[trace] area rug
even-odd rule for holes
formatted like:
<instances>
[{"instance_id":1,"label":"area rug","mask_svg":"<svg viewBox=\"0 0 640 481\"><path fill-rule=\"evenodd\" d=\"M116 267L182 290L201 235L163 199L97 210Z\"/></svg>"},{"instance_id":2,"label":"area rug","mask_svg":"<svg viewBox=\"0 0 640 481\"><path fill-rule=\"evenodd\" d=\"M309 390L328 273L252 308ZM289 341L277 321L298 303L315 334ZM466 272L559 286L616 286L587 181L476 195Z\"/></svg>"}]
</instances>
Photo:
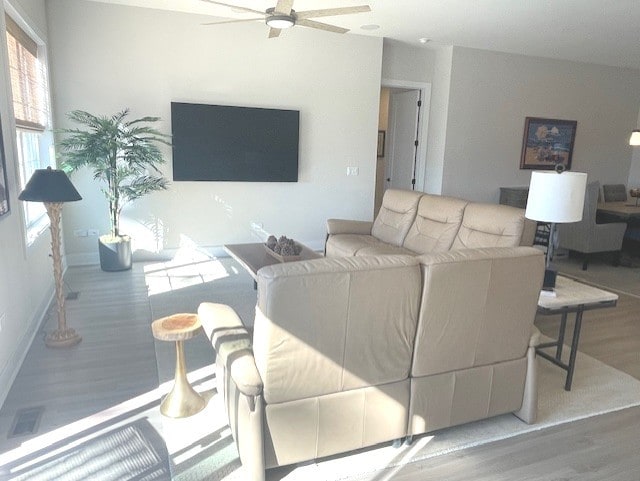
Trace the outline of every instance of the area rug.
<instances>
[{"instance_id":1,"label":"area rug","mask_svg":"<svg viewBox=\"0 0 640 481\"><path fill-rule=\"evenodd\" d=\"M353 453L291 467L279 468L268 472L267 479L292 481L321 480L372 481L378 478L381 470L421 461L437 456L613 411L640 405L640 381L579 352L571 391L564 391L565 372L543 360L539 360L539 401L538 422L530 426L510 414L442 430L418 437L411 445L394 448L390 443ZM175 479L182 481L196 481L213 480L238 481L247 479L238 459L220 400L216 393L210 400L206 409L191 420L193 429L204 426L203 436L214 435L199 453L197 462L188 462L183 465L177 464L174 473Z\"/></svg>"},{"instance_id":2,"label":"area rug","mask_svg":"<svg viewBox=\"0 0 640 481\"><path fill-rule=\"evenodd\" d=\"M163 440L147 420L141 419L90 439L67 451L57 455L52 459L43 461L20 470L5 478L0 474L0 479L9 479L13 481L80 481L89 480L112 481L122 480L157 481L170 479L170 471Z\"/></svg>"},{"instance_id":3,"label":"area rug","mask_svg":"<svg viewBox=\"0 0 640 481\"><path fill-rule=\"evenodd\" d=\"M267 480L323 480L372 481L379 478L380 471L409 463L426 462L430 458L605 413L640 405L640 381L585 354L578 353L572 391L564 391L565 372L545 360L539 359L539 407L537 424L528 425L510 414L446 429L416 438L412 444L395 448L389 443L360 451L300 465L269 470ZM200 481L211 480L238 481L247 479L240 463L215 384L211 365L214 355L212 347L201 337L186 344L187 362L194 387L208 398L208 405L201 413L184 420L163 420L167 445L173 461L173 478L180 481ZM232 305L249 324L255 303L252 279L230 259L211 260L209 267L218 272L214 279L206 280L202 272L204 263L191 272L186 268L169 267L166 273L176 287L150 296L152 310L155 317L185 310L192 312L203 301L223 302ZM171 381L174 363L173 352L163 343L157 344L160 381ZM174 445L179 433L189 433L190 439L182 441L182 445ZM157 270L155 276L163 275Z\"/></svg>"}]
</instances>

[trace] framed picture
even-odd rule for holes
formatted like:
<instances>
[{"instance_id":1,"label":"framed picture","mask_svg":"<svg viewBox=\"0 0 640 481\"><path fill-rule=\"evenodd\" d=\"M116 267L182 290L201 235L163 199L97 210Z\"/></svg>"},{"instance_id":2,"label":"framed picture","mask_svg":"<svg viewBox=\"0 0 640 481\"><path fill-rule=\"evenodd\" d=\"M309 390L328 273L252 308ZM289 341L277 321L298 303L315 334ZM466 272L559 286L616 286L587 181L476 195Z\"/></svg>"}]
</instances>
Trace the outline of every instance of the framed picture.
<instances>
[{"instance_id":1,"label":"framed picture","mask_svg":"<svg viewBox=\"0 0 640 481\"><path fill-rule=\"evenodd\" d=\"M577 125L577 121L526 117L523 138L520 165L520 169L553 170L557 164L563 164L566 170L570 169Z\"/></svg>"},{"instance_id":2,"label":"framed picture","mask_svg":"<svg viewBox=\"0 0 640 481\"><path fill-rule=\"evenodd\" d=\"M9 203L9 198L7 186L6 164L5 159L4 145L3 144L2 133L1 118L0 121L0 217L5 215L10 212Z\"/></svg>"},{"instance_id":3,"label":"framed picture","mask_svg":"<svg viewBox=\"0 0 640 481\"><path fill-rule=\"evenodd\" d=\"M385 153L385 132L384 130L380 130L378 131L377 152L377 157L384 157Z\"/></svg>"}]
</instances>

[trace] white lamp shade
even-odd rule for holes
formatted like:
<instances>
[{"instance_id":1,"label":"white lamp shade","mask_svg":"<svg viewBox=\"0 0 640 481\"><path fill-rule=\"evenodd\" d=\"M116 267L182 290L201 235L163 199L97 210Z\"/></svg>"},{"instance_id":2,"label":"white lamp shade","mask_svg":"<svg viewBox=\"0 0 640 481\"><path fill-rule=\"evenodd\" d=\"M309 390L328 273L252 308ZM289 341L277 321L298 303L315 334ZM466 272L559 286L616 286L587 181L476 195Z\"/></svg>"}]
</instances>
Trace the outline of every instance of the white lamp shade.
<instances>
[{"instance_id":1,"label":"white lamp shade","mask_svg":"<svg viewBox=\"0 0 640 481\"><path fill-rule=\"evenodd\" d=\"M554 171L536 172L532 172L525 217L541 222L564 223L578 222L582 219L585 193L587 180L587 173L569 172L558 173Z\"/></svg>"},{"instance_id":2,"label":"white lamp shade","mask_svg":"<svg viewBox=\"0 0 640 481\"><path fill-rule=\"evenodd\" d=\"M631 135L630 137L629 144L633 146L640 146L640 130L634 130Z\"/></svg>"}]
</instances>

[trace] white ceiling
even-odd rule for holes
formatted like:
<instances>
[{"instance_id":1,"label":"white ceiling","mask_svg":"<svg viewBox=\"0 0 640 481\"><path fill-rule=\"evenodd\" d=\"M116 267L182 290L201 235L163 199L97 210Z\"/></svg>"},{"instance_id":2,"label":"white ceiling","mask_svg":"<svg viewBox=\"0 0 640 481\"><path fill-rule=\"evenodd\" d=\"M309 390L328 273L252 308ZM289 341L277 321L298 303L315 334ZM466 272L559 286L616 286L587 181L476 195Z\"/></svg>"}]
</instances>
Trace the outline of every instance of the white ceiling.
<instances>
[{"instance_id":1,"label":"white ceiling","mask_svg":"<svg viewBox=\"0 0 640 481\"><path fill-rule=\"evenodd\" d=\"M431 39L427 46L450 45L640 69L640 0L295 0L294 9L299 11L324 8L370 4L372 12L334 17L327 17L317 20L351 29L351 33L389 38L406 43L419 46L418 38ZM251 14L240 13L229 8L206 3L201 0L92 0L100 2L196 13L224 18L251 18ZM257 10L264 10L275 5L276 0L223 0L223 2L242 6ZM362 30L361 25L376 24L380 26L378 30ZM233 30L234 24L203 27ZM280 37L271 41L286 41L286 31Z\"/></svg>"}]
</instances>

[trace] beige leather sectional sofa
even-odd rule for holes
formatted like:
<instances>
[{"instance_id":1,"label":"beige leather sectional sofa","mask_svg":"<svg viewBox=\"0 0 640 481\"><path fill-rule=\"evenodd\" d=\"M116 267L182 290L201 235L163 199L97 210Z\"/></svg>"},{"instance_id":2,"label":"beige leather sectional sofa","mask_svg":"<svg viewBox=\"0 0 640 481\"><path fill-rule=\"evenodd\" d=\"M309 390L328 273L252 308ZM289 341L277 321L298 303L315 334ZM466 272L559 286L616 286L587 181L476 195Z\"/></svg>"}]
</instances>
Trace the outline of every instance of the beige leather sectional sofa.
<instances>
[{"instance_id":1,"label":"beige leather sectional sofa","mask_svg":"<svg viewBox=\"0 0 640 481\"><path fill-rule=\"evenodd\" d=\"M526 224L509 210L460 201L421 196L407 209L405 193L392 192L373 228L355 233L330 233L326 258L268 266L258 272L258 297L253 333L246 329L231 307L204 302L197 313L217 353L216 374L247 479L264 480L265 469L345 452L462 423L511 412L530 424L535 421L537 405L534 318L544 270L544 257L538 249L519 246ZM440 251L416 255L416 243L407 239L415 226L414 240L420 237ZM362 255L372 249L410 249L413 254ZM437 213L427 215L425 204L438 205ZM489 247L463 248L467 244L479 245L484 238ZM404 235L392 235L394 229L405 230ZM441 232L429 234L428 224Z\"/></svg>"},{"instance_id":2,"label":"beige leather sectional sofa","mask_svg":"<svg viewBox=\"0 0 640 481\"><path fill-rule=\"evenodd\" d=\"M327 220L327 239L325 253L330 257L361 255L400 254L415 255L466 248L532 245L535 233L536 223L524 217L524 210L502 205L476 203L458 198L432 195L414 191L390 190L385 191L381 208L374 222L332 219Z\"/></svg>"}]
</instances>

